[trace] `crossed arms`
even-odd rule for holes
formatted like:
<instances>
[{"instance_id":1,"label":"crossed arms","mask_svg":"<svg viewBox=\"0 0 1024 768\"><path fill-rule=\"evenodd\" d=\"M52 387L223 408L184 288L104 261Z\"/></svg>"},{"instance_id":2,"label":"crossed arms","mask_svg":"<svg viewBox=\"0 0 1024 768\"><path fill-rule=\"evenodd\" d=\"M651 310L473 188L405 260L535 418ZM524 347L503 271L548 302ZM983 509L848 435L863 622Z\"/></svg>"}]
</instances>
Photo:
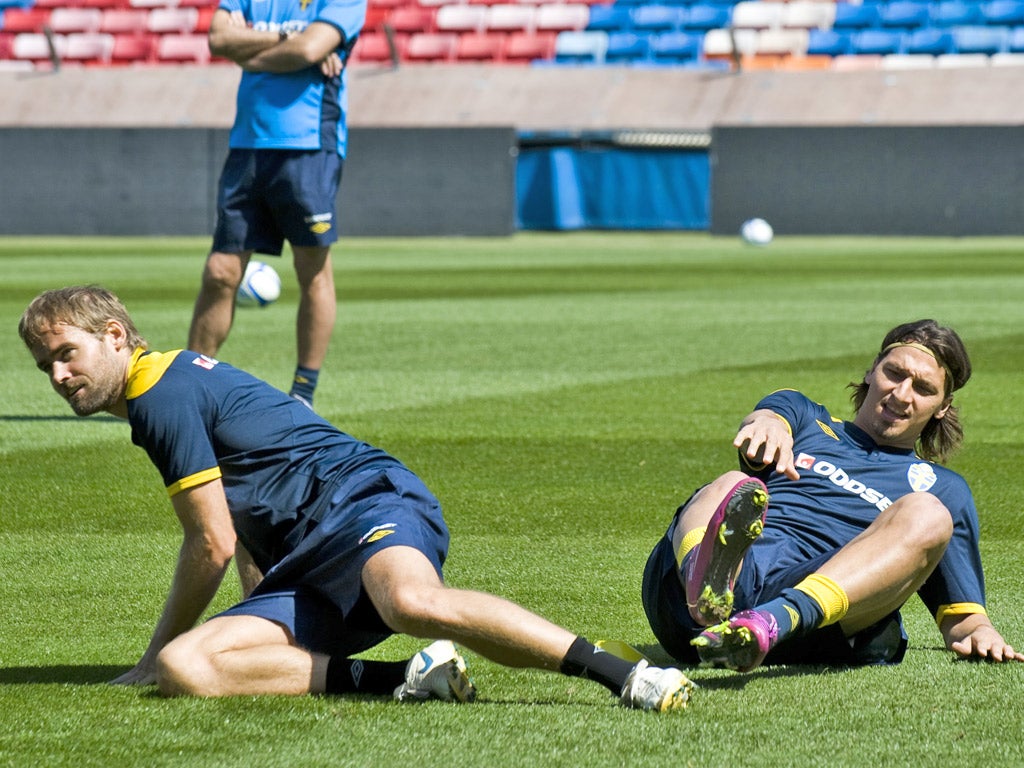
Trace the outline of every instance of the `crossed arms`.
<instances>
[{"instance_id":1,"label":"crossed arms","mask_svg":"<svg viewBox=\"0 0 1024 768\"><path fill-rule=\"evenodd\" d=\"M297 71L313 66L319 66L324 77L335 77L341 73L342 62L336 50L343 44L342 33L335 27L325 22L312 22L302 32L286 34L283 39L281 32L274 30L259 30L251 28L241 12L218 9L211 20L209 39L211 53L235 62L245 70L251 72L285 73Z\"/></svg>"}]
</instances>

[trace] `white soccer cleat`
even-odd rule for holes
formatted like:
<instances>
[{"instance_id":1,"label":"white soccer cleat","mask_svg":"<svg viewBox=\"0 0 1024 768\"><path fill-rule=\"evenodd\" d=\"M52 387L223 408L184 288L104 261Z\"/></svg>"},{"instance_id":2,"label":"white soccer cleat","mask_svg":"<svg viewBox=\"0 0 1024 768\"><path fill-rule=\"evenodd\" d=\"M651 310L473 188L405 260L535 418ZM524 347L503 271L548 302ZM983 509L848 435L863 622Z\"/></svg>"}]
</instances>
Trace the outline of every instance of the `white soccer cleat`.
<instances>
[{"instance_id":1,"label":"white soccer cleat","mask_svg":"<svg viewBox=\"0 0 1024 768\"><path fill-rule=\"evenodd\" d=\"M641 660L633 669L623 687L620 702L626 707L663 712L684 709L687 705L694 685L680 670L673 668L660 668L650 666L646 660Z\"/></svg>"},{"instance_id":2,"label":"white soccer cleat","mask_svg":"<svg viewBox=\"0 0 1024 768\"><path fill-rule=\"evenodd\" d=\"M397 687L394 692L394 698L399 701L422 700L433 698L449 701L468 703L474 701L476 694L475 687L469 675L465 661L452 642L447 640L441 640L433 643L414 656L407 665L405 682Z\"/></svg>"}]
</instances>

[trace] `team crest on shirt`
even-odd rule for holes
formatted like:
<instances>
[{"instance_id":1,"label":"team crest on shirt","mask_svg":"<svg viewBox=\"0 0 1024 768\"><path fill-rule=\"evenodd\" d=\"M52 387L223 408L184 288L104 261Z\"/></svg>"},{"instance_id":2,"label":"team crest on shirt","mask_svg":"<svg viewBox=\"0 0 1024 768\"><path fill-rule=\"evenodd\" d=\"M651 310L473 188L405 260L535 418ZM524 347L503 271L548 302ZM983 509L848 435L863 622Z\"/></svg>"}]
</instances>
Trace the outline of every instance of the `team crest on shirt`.
<instances>
[{"instance_id":1,"label":"team crest on shirt","mask_svg":"<svg viewBox=\"0 0 1024 768\"><path fill-rule=\"evenodd\" d=\"M205 355L200 355L193 359L192 363L207 370L211 370L218 364L217 360Z\"/></svg>"},{"instance_id":2,"label":"team crest on shirt","mask_svg":"<svg viewBox=\"0 0 1024 768\"><path fill-rule=\"evenodd\" d=\"M381 525L375 526L365 533L359 540L359 545L373 543L382 539L396 532L397 524L393 523L389 523Z\"/></svg>"},{"instance_id":3,"label":"team crest on shirt","mask_svg":"<svg viewBox=\"0 0 1024 768\"><path fill-rule=\"evenodd\" d=\"M937 480L936 474L931 466L926 463L917 463L912 465L908 468L907 475L908 481L913 491L918 492L922 492L930 490Z\"/></svg>"}]
</instances>

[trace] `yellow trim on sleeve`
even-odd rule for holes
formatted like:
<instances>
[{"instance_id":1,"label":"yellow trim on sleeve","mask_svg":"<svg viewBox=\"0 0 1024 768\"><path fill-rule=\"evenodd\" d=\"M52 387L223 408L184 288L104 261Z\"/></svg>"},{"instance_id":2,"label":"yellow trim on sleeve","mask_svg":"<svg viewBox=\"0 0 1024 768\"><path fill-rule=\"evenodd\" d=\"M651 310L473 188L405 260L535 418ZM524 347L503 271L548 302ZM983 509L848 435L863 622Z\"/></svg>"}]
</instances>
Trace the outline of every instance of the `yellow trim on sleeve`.
<instances>
[{"instance_id":1,"label":"yellow trim on sleeve","mask_svg":"<svg viewBox=\"0 0 1024 768\"><path fill-rule=\"evenodd\" d=\"M220 468L216 466L193 474L179 480L173 484L167 487L168 495L173 496L180 492L220 478L222 475Z\"/></svg>"},{"instance_id":2,"label":"yellow trim on sleeve","mask_svg":"<svg viewBox=\"0 0 1024 768\"><path fill-rule=\"evenodd\" d=\"M935 616L937 624L941 625L944 620L951 616L958 616L976 614L988 615L985 607L976 603L954 603L940 606Z\"/></svg>"},{"instance_id":3,"label":"yellow trim on sleeve","mask_svg":"<svg viewBox=\"0 0 1024 768\"><path fill-rule=\"evenodd\" d=\"M130 366L126 391L126 398L130 400L142 396L157 383L181 351L177 350L168 353L150 352L141 348L134 351Z\"/></svg>"}]
</instances>

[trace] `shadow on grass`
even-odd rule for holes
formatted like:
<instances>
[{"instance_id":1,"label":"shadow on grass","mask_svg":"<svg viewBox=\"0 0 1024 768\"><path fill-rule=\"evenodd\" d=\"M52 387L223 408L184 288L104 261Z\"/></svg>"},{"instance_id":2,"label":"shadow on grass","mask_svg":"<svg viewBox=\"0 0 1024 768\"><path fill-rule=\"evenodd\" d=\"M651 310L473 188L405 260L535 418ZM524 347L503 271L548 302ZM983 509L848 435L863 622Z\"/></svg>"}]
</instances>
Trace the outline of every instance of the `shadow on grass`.
<instances>
[{"instance_id":1,"label":"shadow on grass","mask_svg":"<svg viewBox=\"0 0 1024 768\"><path fill-rule=\"evenodd\" d=\"M0 685L9 685L22 684L26 685L41 684L69 684L92 685L106 684L126 671L129 667L118 665L59 665L53 666L18 667L0 668Z\"/></svg>"}]
</instances>

